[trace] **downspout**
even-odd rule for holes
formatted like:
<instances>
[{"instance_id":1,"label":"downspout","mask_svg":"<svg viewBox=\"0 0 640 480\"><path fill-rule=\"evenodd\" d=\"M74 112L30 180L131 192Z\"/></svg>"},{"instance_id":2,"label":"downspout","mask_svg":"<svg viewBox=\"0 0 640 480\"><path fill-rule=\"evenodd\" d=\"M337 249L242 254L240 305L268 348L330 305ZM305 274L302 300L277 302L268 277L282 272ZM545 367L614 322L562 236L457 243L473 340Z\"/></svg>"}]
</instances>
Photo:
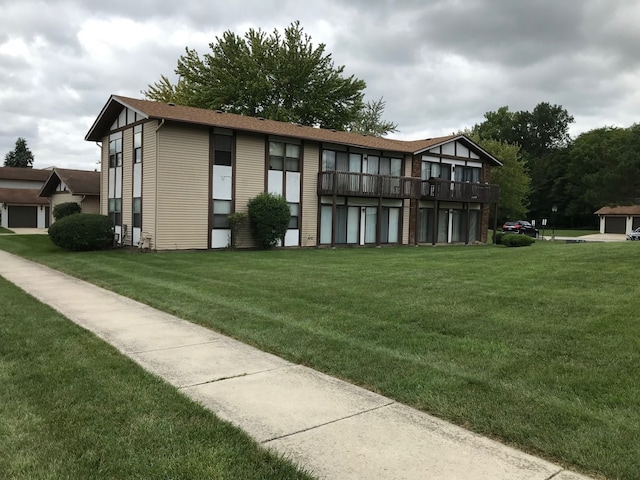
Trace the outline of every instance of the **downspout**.
<instances>
[{"instance_id":1,"label":"downspout","mask_svg":"<svg viewBox=\"0 0 640 480\"><path fill-rule=\"evenodd\" d=\"M153 243L157 248L158 213L158 188L159 166L159 132L160 128L164 125L166 119L162 119L159 124L155 131L156 135L155 168L155 189L154 212L154 228ZM158 249L156 248L154 250Z\"/></svg>"}]
</instances>

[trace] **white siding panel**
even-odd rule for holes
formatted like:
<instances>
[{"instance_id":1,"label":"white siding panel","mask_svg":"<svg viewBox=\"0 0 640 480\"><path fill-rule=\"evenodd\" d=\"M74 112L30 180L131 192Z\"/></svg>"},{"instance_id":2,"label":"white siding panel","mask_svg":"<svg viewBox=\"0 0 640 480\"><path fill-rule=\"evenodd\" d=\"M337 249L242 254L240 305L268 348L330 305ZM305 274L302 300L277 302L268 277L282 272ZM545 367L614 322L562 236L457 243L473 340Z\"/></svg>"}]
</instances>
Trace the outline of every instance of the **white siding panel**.
<instances>
[{"instance_id":1,"label":"white siding panel","mask_svg":"<svg viewBox=\"0 0 640 480\"><path fill-rule=\"evenodd\" d=\"M114 168L109 168L108 171L108 198L114 198L116 189L115 190L116 178L116 169Z\"/></svg>"},{"instance_id":2,"label":"white siding panel","mask_svg":"<svg viewBox=\"0 0 640 480\"><path fill-rule=\"evenodd\" d=\"M285 235L285 246L298 246L299 244L299 238L300 230L296 229L289 229L291 230L287 230L287 232Z\"/></svg>"},{"instance_id":3,"label":"white siding panel","mask_svg":"<svg viewBox=\"0 0 640 480\"><path fill-rule=\"evenodd\" d=\"M140 242L141 230L139 227L136 227L132 228L132 244L133 246L137 246Z\"/></svg>"},{"instance_id":4,"label":"white siding panel","mask_svg":"<svg viewBox=\"0 0 640 480\"><path fill-rule=\"evenodd\" d=\"M279 195L283 195L283 171L271 170L268 173L268 192L274 194Z\"/></svg>"},{"instance_id":5,"label":"white siding panel","mask_svg":"<svg viewBox=\"0 0 640 480\"><path fill-rule=\"evenodd\" d=\"M118 198L122 197L122 167L116 167L115 170L115 197Z\"/></svg>"},{"instance_id":6,"label":"white siding panel","mask_svg":"<svg viewBox=\"0 0 640 480\"><path fill-rule=\"evenodd\" d=\"M286 200L291 203L299 203L301 195L300 194L300 172L287 172L286 177Z\"/></svg>"},{"instance_id":7,"label":"white siding panel","mask_svg":"<svg viewBox=\"0 0 640 480\"><path fill-rule=\"evenodd\" d=\"M469 151L467 147L463 145L459 142L456 142L456 149L457 153L456 153L458 157L468 157L469 155Z\"/></svg>"},{"instance_id":8,"label":"white siding panel","mask_svg":"<svg viewBox=\"0 0 640 480\"><path fill-rule=\"evenodd\" d=\"M447 155L455 155L455 147L454 142L450 142L443 145L442 146L442 154Z\"/></svg>"},{"instance_id":9,"label":"white siding panel","mask_svg":"<svg viewBox=\"0 0 640 480\"><path fill-rule=\"evenodd\" d=\"M223 200L232 200L232 166L215 165L213 166L212 181L212 198Z\"/></svg>"},{"instance_id":10,"label":"white siding panel","mask_svg":"<svg viewBox=\"0 0 640 480\"><path fill-rule=\"evenodd\" d=\"M227 229L213 229L211 233L211 248L225 248L229 246L231 241L231 230Z\"/></svg>"},{"instance_id":11,"label":"white siding panel","mask_svg":"<svg viewBox=\"0 0 640 480\"><path fill-rule=\"evenodd\" d=\"M133 197L142 197L142 163L135 163L133 169Z\"/></svg>"},{"instance_id":12,"label":"white siding panel","mask_svg":"<svg viewBox=\"0 0 640 480\"><path fill-rule=\"evenodd\" d=\"M470 152L470 157L474 159L478 159L480 158L476 153L472 152Z\"/></svg>"}]
</instances>

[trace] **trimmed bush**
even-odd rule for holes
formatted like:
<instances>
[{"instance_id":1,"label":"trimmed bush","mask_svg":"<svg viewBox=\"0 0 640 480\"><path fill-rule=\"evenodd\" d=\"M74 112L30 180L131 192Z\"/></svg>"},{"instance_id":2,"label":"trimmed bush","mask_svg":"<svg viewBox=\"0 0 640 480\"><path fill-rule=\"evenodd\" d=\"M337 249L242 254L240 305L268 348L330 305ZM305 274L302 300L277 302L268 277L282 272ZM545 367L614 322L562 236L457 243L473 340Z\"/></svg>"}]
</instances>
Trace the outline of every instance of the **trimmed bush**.
<instances>
[{"instance_id":1,"label":"trimmed bush","mask_svg":"<svg viewBox=\"0 0 640 480\"><path fill-rule=\"evenodd\" d=\"M504 232L496 232L495 237L495 243L496 245L500 245L502 244L502 240L505 234Z\"/></svg>"},{"instance_id":2,"label":"trimmed bush","mask_svg":"<svg viewBox=\"0 0 640 480\"><path fill-rule=\"evenodd\" d=\"M81 208L79 204L75 202L67 202L56 205L53 209L53 216L55 219L57 221L72 214L81 213Z\"/></svg>"},{"instance_id":3,"label":"trimmed bush","mask_svg":"<svg viewBox=\"0 0 640 480\"><path fill-rule=\"evenodd\" d=\"M526 235L520 234L507 234L502 237L502 244L508 247L517 247L528 246L532 245L535 241L532 237Z\"/></svg>"},{"instance_id":4,"label":"trimmed bush","mask_svg":"<svg viewBox=\"0 0 640 480\"><path fill-rule=\"evenodd\" d=\"M275 247L279 240L283 239L286 233L290 219L291 214L289 206L286 201L282 196L264 192L250 200L248 203L248 213L250 226L252 235L257 245L263 249L269 249Z\"/></svg>"},{"instance_id":5,"label":"trimmed bush","mask_svg":"<svg viewBox=\"0 0 640 480\"><path fill-rule=\"evenodd\" d=\"M85 214L80 213L67 216L55 222L49 229L48 234L54 244L67 250L76 251L101 250L112 247L114 231L111 219L107 216L95 214Z\"/></svg>"}]
</instances>

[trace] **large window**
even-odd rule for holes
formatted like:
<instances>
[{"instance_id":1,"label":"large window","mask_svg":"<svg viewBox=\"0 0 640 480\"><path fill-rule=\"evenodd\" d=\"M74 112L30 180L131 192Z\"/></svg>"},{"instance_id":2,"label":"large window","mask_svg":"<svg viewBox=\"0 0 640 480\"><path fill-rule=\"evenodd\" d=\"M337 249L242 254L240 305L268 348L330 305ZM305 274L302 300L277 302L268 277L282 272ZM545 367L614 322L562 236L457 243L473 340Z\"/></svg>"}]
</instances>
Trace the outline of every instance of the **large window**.
<instances>
[{"instance_id":1,"label":"large window","mask_svg":"<svg viewBox=\"0 0 640 480\"><path fill-rule=\"evenodd\" d=\"M481 173L481 168L476 167L462 166L456 166L456 181L476 183L480 183Z\"/></svg>"},{"instance_id":2,"label":"large window","mask_svg":"<svg viewBox=\"0 0 640 480\"><path fill-rule=\"evenodd\" d=\"M108 203L108 215L114 224L115 225L121 225L122 221L122 203L121 198L109 198Z\"/></svg>"},{"instance_id":3,"label":"large window","mask_svg":"<svg viewBox=\"0 0 640 480\"><path fill-rule=\"evenodd\" d=\"M231 200L217 200L213 199L213 229L229 229L230 227L228 217L231 213Z\"/></svg>"},{"instance_id":4,"label":"large window","mask_svg":"<svg viewBox=\"0 0 640 480\"><path fill-rule=\"evenodd\" d=\"M451 180L451 165L442 163L426 161L422 161L422 167L421 176L422 180L428 180L432 178L437 178L445 180Z\"/></svg>"},{"instance_id":5,"label":"large window","mask_svg":"<svg viewBox=\"0 0 640 480\"><path fill-rule=\"evenodd\" d=\"M134 163L142 163L142 125L138 125L134 127L133 144L134 151L133 154Z\"/></svg>"},{"instance_id":6,"label":"large window","mask_svg":"<svg viewBox=\"0 0 640 480\"><path fill-rule=\"evenodd\" d=\"M228 135L220 135L216 134L214 137L214 165L231 166L232 162L232 137Z\"/></svg>"},{"instance_id":7,"label":"large window","mask_svg":"<svg viewBox=\"0 0 640 480\"><path fill-rule=\"evenodd\" d=\"M282 141L269 141L268 176L268 191L272 193L281 195L287 200L291 213L290 221L288 227L290 231L285 237L285 246L299 245L299 236L297 232L300 228L301 159L301 145Z\"/></svg>"},{"instance_id":8,"label":"large window","mask_svg":"<svg viewBox=\"0 0 640 480\"><path fill-rule=\"evenodd\" d=\"M133 227L140 228L142 223L142 211L141 213L142 206L141 197L134 197L132 203L133 219L132 217L133 223Z\"/></svg>"},{"instance_id":9,"label":"large window","mask_svg":"<svg viewBox=\"0 0 640 480\"><path fill-rule=\"evenodd\" d=\"M109 141L109 166L113 168L114 167L122 166L122 138L117 138Z\"/></svg>"}]
</instances>

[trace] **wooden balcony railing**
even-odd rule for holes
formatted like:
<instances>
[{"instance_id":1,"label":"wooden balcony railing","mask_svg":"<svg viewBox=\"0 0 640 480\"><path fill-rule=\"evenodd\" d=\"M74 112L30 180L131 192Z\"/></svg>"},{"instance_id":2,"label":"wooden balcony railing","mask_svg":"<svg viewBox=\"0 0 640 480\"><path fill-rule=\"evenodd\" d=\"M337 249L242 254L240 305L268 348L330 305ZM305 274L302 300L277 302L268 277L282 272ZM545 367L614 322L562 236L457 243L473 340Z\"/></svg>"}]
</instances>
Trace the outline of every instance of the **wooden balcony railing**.
<instances>
[{"instance_id":1,"label":"wooden balcony railing","mask_svg":"<svg viewBox=\"0 0 640 480\"><path fill-rule=\"evenodd\" d=\"M422 180L418 178L381 175L353 172L328 171L319 173L318 180L318 195L331 195L402 199L413 199L455 201L482 203L497 203L499 199L499 189L498 185L451 181L438 179Z\"/></svg>"},{"instance_id":2,"label":"wooden balcony railing","mask_svg":"<svg viewBox=\"0 0 640 480\"><path fill-rule=\"evenodd\" d=\"M318 191L319 195L334 195L400 199L411 198L418 198L420 187L415 178L371 174L352 172L327 171L319 173L318 182Z\"/></svg>"},{"instance_id":3,"label":"wooden balcony railing","mask_svg":"<svg viewBox=\"0 0 640 480\"><path fill-rule=\"evenodd\" d=\"M465 182L460 182L438 179L422 180L421 199L433 199L441 201L456 201L480 203L498 203L499 199L499 185Z\"/></svg>"}]
</instances>

